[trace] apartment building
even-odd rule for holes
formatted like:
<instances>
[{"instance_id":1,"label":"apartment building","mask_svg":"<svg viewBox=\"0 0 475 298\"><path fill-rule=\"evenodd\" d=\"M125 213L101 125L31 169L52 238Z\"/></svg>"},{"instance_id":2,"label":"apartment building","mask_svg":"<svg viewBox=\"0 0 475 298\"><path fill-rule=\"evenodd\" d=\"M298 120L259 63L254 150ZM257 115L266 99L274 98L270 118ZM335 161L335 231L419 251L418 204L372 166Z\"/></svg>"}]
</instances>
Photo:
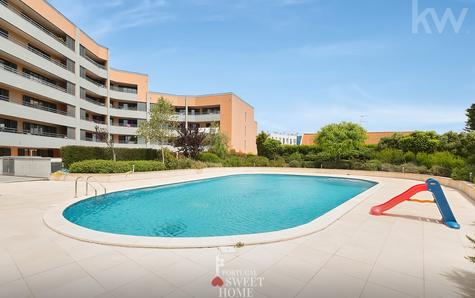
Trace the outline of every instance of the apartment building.
<instances>
[{"instance_id":1,"label":"apartment building","mask_svg":"<svg viewBox=\"0 0 475 298\"><path fill-rule=\"evenodd\" d=\"M197 125L203 129L216 125L230 138L230 147L238 152L255 153L256 124L252 107L232 93L198 96L182 96L149 92L148 75L114 69L110 66L109 49L97 43L44 0L0 0L0 155L58 157L60 147L68 145L105 146L95 135L96 126L107 128L117 147L153 147L157 145L147 143L136 134L138 123L147 119L150 106L162 96L170 100L176 107L178 118L190 125Z\"/></svg>"},{"instance_id":2,"label":"apartment building","mask_svg":"<svg viewBox=\"0 0 475 298\"><path fill-rule=\"evenodd\" d=\"M279 141L281 144L286 145L298 145L300 144L299 141L301 138L298 133L291 133L275 132L271 132L273 133L269 133L269 137L272 139Z\"/></svg>"}]
</instances>

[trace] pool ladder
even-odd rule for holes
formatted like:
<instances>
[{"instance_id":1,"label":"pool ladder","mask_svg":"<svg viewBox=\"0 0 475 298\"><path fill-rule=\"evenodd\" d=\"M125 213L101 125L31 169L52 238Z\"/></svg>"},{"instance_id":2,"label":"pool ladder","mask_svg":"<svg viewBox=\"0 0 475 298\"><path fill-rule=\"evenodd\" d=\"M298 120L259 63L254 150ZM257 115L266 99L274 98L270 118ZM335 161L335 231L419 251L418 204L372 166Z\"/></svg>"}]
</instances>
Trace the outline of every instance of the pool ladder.
<instances>
[{"instance_id":1,"label":"pool ladder","mask_svg":"<svg viewBox=\"0 0 475 298\"><path fill-rule=\"evenodd\" d=\"M98 192L98 191L96 187L89 181L91 179L99 185L103 190L105 195L107 192L107 191L106 187L102 184L93 176L89 176L85 178L82 176L80 176L75 179L75 196L73 197L77 198L78 194L78 183L81 179L85 181L86 188L86 192L85 195L88 195L89 189L89 185L93 188L95 195L96 197Z\"/></svg>"}]
</instances>

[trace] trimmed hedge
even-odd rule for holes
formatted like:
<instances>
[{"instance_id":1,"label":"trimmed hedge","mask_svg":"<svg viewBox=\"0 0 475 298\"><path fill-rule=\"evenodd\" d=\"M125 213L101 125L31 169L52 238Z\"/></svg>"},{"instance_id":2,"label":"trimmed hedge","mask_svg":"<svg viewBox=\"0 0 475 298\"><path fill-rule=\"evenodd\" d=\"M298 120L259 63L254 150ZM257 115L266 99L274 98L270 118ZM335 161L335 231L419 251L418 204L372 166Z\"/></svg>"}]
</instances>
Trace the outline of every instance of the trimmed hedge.
<instances>
[{"instance_id":1,"label":"trimmed hedge","mask_svg":"<svg viewBox=\"0 0 475 298\"><path fill-rule=\"evenodd\" d=\"M112 152L109 148L101 147L72 146L71 146L65 146L60 149L60 153L65 167L69 168L71 164L79 161L96 159L97 160L105 160L112 159ZM116 155L118 160L156 160L161 159L161 154L158 150L146 148L115 148ZM167 151L166 155L168 155Z\"/></svg>"},{"instance_id":2,"label":"trimmed hedge","mask_svg":"<svg viewBox=\"0 0 475 298\"><path fill-rule=\"evenodd\" d=\"M133 168L136 172L159 171L167 169L162 162L156 161L141 160L127 161L98 160L86 160L77 162L71 164L69 169L71 173L125 173L133 170Z\"/></svg>"}]
</instances>

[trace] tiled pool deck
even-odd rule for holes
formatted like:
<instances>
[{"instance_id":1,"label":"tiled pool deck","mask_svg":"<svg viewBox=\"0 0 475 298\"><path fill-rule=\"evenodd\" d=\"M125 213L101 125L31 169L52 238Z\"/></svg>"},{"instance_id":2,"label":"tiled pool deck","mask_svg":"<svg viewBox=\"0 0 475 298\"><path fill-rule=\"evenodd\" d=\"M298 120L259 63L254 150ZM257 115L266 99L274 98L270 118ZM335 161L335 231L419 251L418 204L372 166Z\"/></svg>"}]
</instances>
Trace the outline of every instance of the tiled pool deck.
<instances>
[{"instance_id":1,"label":"tiled pool deck","mask_svg":"<svg viewBox=\"0 0 475 298\"><path fill-rule=\"evenodd\" d=\"M375 217L368 214L370 206L384 201L419 182L415 181L387 178L370 178L380 182L380 187L361 203L323 231L305 237L283 242L238 248L235 252L224 254L224 270L252 270L264 278L261 287L255 287L255 297L475 297L475 264L470 263L463 257L475 254L465 235L475 235L475 204L455 190L445 188L450 204L461 226L461 230L452 230L438 222L440 216L434 204L403 203L392 210L385 216ZM115 247L82 242L57 234L43 224L42 219L46 211L74 197L74 181L31 181L0 184L0 297L218 297L218 290L209 284L215 275L217 248L187 249L152 249ZM104 183L109 191L176 181L190 175L207 177L209 171L184 171L181 175L134 181ZM419 194L416 198L429 199L431 194Z\"/></svg>"}]
</instances>

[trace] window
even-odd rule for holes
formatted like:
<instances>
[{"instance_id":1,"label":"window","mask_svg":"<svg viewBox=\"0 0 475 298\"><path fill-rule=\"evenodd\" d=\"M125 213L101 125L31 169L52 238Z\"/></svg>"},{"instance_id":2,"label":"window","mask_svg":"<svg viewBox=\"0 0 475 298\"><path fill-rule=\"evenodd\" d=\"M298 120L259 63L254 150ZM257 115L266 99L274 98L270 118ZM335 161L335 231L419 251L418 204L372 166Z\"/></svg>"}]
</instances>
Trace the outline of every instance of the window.
<instances>
[{"instance_id":1,"label":"window","mask_svg":"<svg viewBox=\"0 0 475 298\"><path fill-rule=\"evenodd\" d=\"M16 130L17 126L17 122L12 120L6 119L1 119L0 117L0 130L5 129L12 129Z\"/></svg>"},{"instance_id":2,"label":"window","mask_svg":"<svg viewBox=\"0 0 475 298\"><path fill-rule=\"evenodd\" d=\"M0 88L0 100L9 101L9 90L4 89Z\"/></svg>"},{"instance_id":3,"label":"window","mask_svg":"<svg viewBox=\"0 0 475 298\"><path fill-rule=\"evenodd\" d=\"M53 127L42 125L25 122L24 124L23 122L23 130L32 134L40 135L49 134L56 134L57 131L55 127Z\"/></svg>"},{"instance_id":4,"label":"window","mask_svg":"<svg viewBox=\"0 0 475 298\"><path fill-rule=\"evenodd\" d=\"M57 108L56 104L44 101L24 95L23 98L23 104L26 106L28 106L41 109L50 110L56 110Z\"/></svg>"},{"instance_id":5,"label":"window","mask_svg":"<svg viewBox=\"0 0 475 298\"><path fill-rule=\"evenodd\" d=\"M0 28L0 36L2 36L6 38L8 38L9 34L8 31L4 30L5 29Z\"/></svg>"},{"instance_id":6,"label":"window","mask_svg":"<svg viewBox=\"0 0 475 298\"><path fill-rule=\"evenodd\" d=\"M17 69L17 65L9 61L5 60L1 58L0 59L0 65L1 63L2 67L7 68L11 68L15 70Z\"/></svg>"},{"instance_id":7,"label":"window","mask_svg":"<svg viewBox=\"0 0 475 298\"><path fill-rule=\"evenodd\" d=\"M0 148L0 156L11 156L11 149L9 148Z\"/></svg>"},{"instance_id":8,"label":"window","mask_svg":"<svg viewBox=\"0 0 475 298\"><path fill-rule=\"evenodd\" d=\"M47 53L40 49L30 44L28 44L28 49L32 51L49 60L51 60L51 56Z\"/></svg>"},{"instance_id":9,"label":"window","mask_svg":"<svg viewBox=\"0 0 475 298\"><path fill-rule=\"evenodd\" d=\"M129 135L119 135L119 143L128 144L137 144L137 136Z\"/></svg>"}]
</instances>

